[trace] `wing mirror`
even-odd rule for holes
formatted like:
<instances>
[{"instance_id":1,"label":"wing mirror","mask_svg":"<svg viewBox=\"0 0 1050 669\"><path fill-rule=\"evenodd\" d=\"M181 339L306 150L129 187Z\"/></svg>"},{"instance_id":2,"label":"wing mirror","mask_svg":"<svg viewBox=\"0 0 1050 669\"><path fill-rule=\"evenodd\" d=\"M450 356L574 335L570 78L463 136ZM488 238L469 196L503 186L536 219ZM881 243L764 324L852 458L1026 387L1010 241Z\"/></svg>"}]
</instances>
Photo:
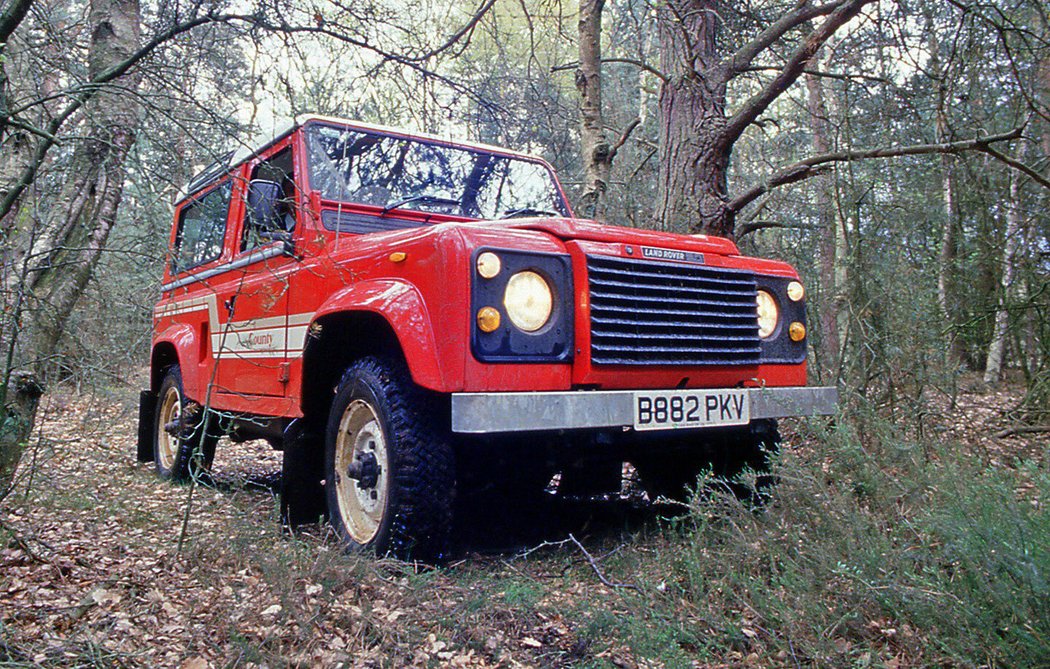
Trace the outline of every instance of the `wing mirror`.
<instances>
[{"instance_id":1,"label":"wing mirror","mask_svg":"<svg viewBox=\"0 0 1050 669\"><path fill-rule=\"evenodd\" d=\"M247 207L251 225L256 228L260 239L268 241L280 241L284 243L285 252L289 255L294 255L294 247L292 231L286 230L281 223L278 203L283 194L279 183L272 181L258 179L250 181L247 198Z\"/></svg>"},{"instance_id":2,"label":"wing mirror","mask_svg":"<svg viewBox=\"0 0 1050 669\"><path fill-rule=\"evenodd\" d=\"M274 230L277 216L277 204L282 194L280 185L276 182L264 180L252 180L249 184L247 203L251 225L263 230Z\"/></svg>"}]
</instances>

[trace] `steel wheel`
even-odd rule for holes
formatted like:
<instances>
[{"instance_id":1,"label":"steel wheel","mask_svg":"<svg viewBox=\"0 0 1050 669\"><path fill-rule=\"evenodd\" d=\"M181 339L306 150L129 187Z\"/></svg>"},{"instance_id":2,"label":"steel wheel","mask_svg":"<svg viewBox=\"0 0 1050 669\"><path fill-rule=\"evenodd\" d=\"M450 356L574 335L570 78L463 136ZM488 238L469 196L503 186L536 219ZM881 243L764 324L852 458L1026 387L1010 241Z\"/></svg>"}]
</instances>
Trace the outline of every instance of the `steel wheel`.
<instances>
[{"instance_id":1,"label":"steel wheel","mask_svg":"<svg viewBox=\"0 0 1050 669\"><path fill-rule=\"evenodd\" d=\"M362 358L348 368L337 385L326 429L324 468L325 492L331 525L348 549L415 559L441 559L449 537L455 482L454 459L437 395L415 386L403 361L380 358Z\"/></svg>"},{"instance_id":2,"label":"steel wheel","mask_svg":"<svg viewBox=\"0 0 1050 669\"><path fill-rule=\"evenodd\" d=\"M386 438L376 412L368 402L359 399L352 401L343 413L335 446L335 482L340 517L350 538L358 544L367 544L373 540L378 532L388 505L389 467Z\"/></svg>"},{"instance_id":3,"label":"steel wheel","mask_svg":"<svg viewBox=\"0 0 1050 669\"><path fill-rule=\"evenodd\" d=\"M179 454L179 442L177 426L179 425L182 412L182 398L178 387L174 385L169 385L159 403L158 408L158 418L156 422L156 461L161 468L166 471L171 471L174 467Z\"/></svg>"}]
</instances>

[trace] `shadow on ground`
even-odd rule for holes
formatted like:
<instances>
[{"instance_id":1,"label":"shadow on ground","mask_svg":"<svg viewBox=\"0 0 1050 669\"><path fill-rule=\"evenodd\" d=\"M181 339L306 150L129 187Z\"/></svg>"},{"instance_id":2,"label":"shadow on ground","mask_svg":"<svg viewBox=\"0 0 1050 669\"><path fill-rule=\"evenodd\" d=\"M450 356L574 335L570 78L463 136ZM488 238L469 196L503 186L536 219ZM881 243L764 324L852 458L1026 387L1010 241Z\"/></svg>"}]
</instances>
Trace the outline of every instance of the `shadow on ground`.
<instances>
[{"instance_id":1,"label":"shadow on ground","mask_svg":"<svg viewBox=\"0 0 1050 669\"><path fill-rule=\"evenodd\" d=\"M565 540L570 534L582 540L614 539L655 525L675 514L675 507L652 503L639 491L630 491L619 496L563 497L548 492L526 501L492 496L470 499L457 505L450 555L451 560L471 554L514 554L544 543ZM282 474L278 469L266 470L256 466L247 471L239 467L228 469L217 467L209 484L224 493L231 494L245 493L271 497L276 505ZM323 527L306 527L305 532L316 535L324 535Z\"/></svg>"}]
</instances>

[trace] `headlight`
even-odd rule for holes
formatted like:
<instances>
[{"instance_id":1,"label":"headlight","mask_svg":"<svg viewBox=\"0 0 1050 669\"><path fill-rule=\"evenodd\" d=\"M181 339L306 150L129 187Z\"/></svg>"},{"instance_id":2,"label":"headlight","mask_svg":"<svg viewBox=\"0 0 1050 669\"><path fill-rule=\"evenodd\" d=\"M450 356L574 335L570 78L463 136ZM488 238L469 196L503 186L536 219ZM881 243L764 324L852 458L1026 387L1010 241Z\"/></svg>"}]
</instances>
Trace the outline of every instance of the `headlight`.
<instances>
[{"instance_id":1,"label":"headlight","mask_svg":"<svg viewBox=\"0 0 1050 669\"><path fill-rule=\"evenodd\" d=\"M772 335L777 328L779 317L779 310L776 302L772 295L766 291L762 290L757 290L757 306L759 330L759 337L765 339Z\"/></svg>"},{"instance_id":2,"label":"headlight","mask_svg":"<svg viewBox=\"0 0 1050 669\"><path fill-rule=\"evenodd\" d=\"M553 295L550 286L542 276L532 271L522 271L512 275L507 284L503 301L508 317L516 327L526 332L534 332L540 329L549 321L553 307Z\"/></svg>"}]
</instances>

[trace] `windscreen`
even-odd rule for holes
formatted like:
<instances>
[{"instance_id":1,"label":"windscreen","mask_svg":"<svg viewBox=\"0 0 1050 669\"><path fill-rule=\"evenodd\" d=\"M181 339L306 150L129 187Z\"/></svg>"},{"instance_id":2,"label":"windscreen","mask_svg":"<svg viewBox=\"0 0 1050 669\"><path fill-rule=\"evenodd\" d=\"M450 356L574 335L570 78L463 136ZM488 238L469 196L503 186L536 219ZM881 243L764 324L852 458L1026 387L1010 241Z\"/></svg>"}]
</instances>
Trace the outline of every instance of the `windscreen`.
<instances>
[{"instance_id":1,"label":"windscreen","mask_svg":"<svg viewBox=\"0 0 1050 669\"><path fill-rule=\"evenodd\" d=\"M551 171L541 163L474 150L444 146L427 142L317 124L312 124L306 130L311 188L318 190L325 199L393 208L407 208L481 219L494 219L525 215L567 215L567 210Z\"/></svg>"}]
</instances>

